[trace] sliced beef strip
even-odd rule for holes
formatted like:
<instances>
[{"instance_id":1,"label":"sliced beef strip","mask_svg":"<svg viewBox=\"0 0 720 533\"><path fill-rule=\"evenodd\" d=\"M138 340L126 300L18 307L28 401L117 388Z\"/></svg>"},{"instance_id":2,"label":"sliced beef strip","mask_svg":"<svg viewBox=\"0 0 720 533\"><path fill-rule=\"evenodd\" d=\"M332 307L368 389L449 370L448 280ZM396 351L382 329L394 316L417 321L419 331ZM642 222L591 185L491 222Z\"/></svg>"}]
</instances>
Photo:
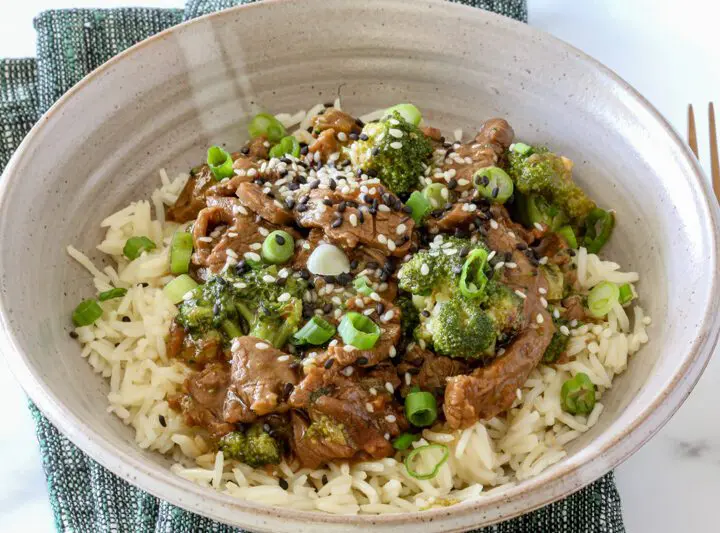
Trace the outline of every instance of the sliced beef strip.
<instances>
[{"instance_id":1,"label":"sliced beef strip","mask_svg":"<svg viewBox=\"0 0 720 533\"><path fill-rule=\"evenodd\" d=\"M202 336L190 336L177 322L173 321L170 327L169 335L167 341L167 353L169 357L179 359L190 365L202 365L215 360L224 360L224 353L222 347L222 339L219 335L213 334L209 334Z\"/></svg>"},{"instance_id":2,"label":"sliced beef strip","mask_svg":"<svg viewBox=\"0 0 720 533\"><path fill-rule=\"evenodd\" d=\"M184 385L186 392L169 398L168 402L171 408L183 413L187 425L206 428L213 438L218 438L234 430L234 426L223 419L223 406L230 381L230 366L224 362L213 362L208 364L200 371L194 373L187 378Z\"/></svg>"},{"instance_id":3,"label":"sliced beef strip","mask_svg":"<svg viewBox=\"0 0 720 533\"><path fill-rule=\"evenodd\" d=\"M329 347L326 351L318 355L317 360L319 364L323 365L330 359L334 360L334 365L338 365L342 368L351 365L371 367L391 357L391 352L400 339L401 333L401 313L400 309L386 301L378 302L366 296L358 295L346 301L346 309L364 314L365 310L372 309L373 313L369 317L379 326L381 333L379 338L371 350L363 350L352 347L350 351L346 350L346 346L340 343ZM378 309L382 310L381 314L376 313Z\"/></svg>"},{"instance_id":4,"label":"sliced beef strip","mask_svg":"<svg viewBox=\"0 0 720 533\"><path fill-rule=\"evenodd\" d=\"M338 133L342 132L349 136L352 133L359 134L362 130L355 118L348 114L340 110L333 108L329 108L324 113L313 118L313 125L315 130L320 132L331 129Z\"/></svg>"},{"instance_id":5,"label":"sliced beef strip","mask_svg":"<svg viewBox=\"0 0 720 533\"><path fill-rule=\"evenodd\" d=\"M336 132L333 128L327 129L321 132L315 140L309 147L309 152L314 154L316 153L320 154L319 156L323 162L327 162L332 154L339 153L341 149L342 145L336 136Z\"/></svg>"},{"instance_id":6,"label":"sliced beef strip","mask_svg":"<svg viewBox=\"0 0 720 533\"><path fill-rule=\"evenodd\" d=\"M400 385L392 365L381 365L369 372L357 371L350 376L344 376L337 367L329 369L321 367L312 367L304 379L291 395L290 402L293 407L305 409L313 422L320 421L325 417L342 430L342 438L331 440L308 434L307 422L297 415L293 417L294 436L291 446L304 467L314 468L337 459L377 459L394 454L390 439L398 435L408 427L402 408L387 389L387 382L393 389Z\"/></svg>"},{"instance_id":7,"label":"sliced beef strip","mask_svg":"<svg viewBox=\"0 0 720 533\"><path fill-rule=\"evenodd\" d=\"M563 317L569 320L577 320L580 322L585 322L588 318L587 312L583 302L582 296L578 295L573 295L566 298L561 302L566 311Z\"/></svg>"},{"instance_id":8,"label":"sliced beef strip","mask_svg":"<svg viewBox=\"0 0 720 533\"><path fill-rule=\"evenodd\" d=\"M378 198L379 192L374 196L369 193L362 193L357 189L346 193L316 189L310 192L306 202L300 202L296 207L298 224L304 227L322 229L330 241L349 252L361 245L374 248L389 256L402 257L410 251L414 221L407 213L401 211L378 209L375 215L371 214L372 201ZM350 220L351 215L357 221L355 226ZM331 202L331 206L325 205L324 200ZM358 213L362 205L362 214ZM388 246L388 241L392 241L392 245ZM343 208L337 208L342 204Z\"/></svg>"},{"instance_id":9,"label":"sliced beef strip","mask_svg":"<svg viewBox=\"0 0 720 533\"><path fill-rule=\"evenodd\" d=\"M271 223L279 225L288 225L292 223L294 219L292 212L283 204L279 201L267 195L264 191L265 188L255 183L241 183L237 189L237 196L242 205Z\"/></svg>"},{"instance_id":10,"label":"sliced beef strip","mask_svg":"<svg viewBox=\"0 0 720 533\"><path fill-rule=\"evenodd\" d=\"M454 177L458 182L455 190L459 192L470 189L474 186L472 182L475 172L482 168L497 165L501 157L511 144L514 137L514 133L510 125L504 119L494 118L486 121L474 139L448 152L441 170L446 171L453 169L455 173Z\"/></svg>"},{"instance_id":11,"label":"sliced beef strip","mask_svg":"<svg viewBox=\"0 0 720 533\"><path fill-rule=\"evenodd\" d=\"M247 146L248 156L250 159L255 160L268 159L269 153L270 145L265 136L261 134L261 136L255 138L250 141Z\"/></svg>"},{"instance_id":12,"label":"sliced beef strip","mask_svg":"<svg viewBox=\"0 0 720 533\"><path fill-rule=\"evenodd\" d=\"M431 214L426 220L426 225L427 229L430 234L445 233L451 232L457 229L466 230L478 215L475 211L466 210L467 202L458 202L453 205L451 209L445 211L438 217Z\"/></svg>"},{"instance_id":13,"label":"sliced beef strip","mask_svg":"<svg viewBox=\"0 0 720 533\"><path fill-rule=\"evenodd\" d=\"M426 391L433 391L441 400L444 394L447 378L468 373L470 368L465 361L444 356L436 355L430 351L423 349L416 343L412 343L408 348L402 362L397 365L397 372L403 384L401 394L405 397L413 387L417 386ZM407 383L406 375L410 375L410 384Z\"/></svg>"},{"instance_id":14,"label":"sliced beef strip","mask_svg":"<svg viewBox=\"0 0 720 533\"><path fill-rule=\"evenodd\" d=\"M286 402L290 392L299 381L293 358L256 337L245 336L234 339L232 343L231 382L224 403L223 412L225 421L233 423L242 422L253 422L259 417L274 413L285 413L289 408Z\"/></svg>"},{"instance_id":15,"label":"sliced beef strip","mask_svg":"<svg viewBox=\"0 0 720 533\"><path fill-rule=\"evenodd\" d=\"M446 386L443 409L449 427L455 429L469 427L480 419L487 420L509 409L516 398L516 391L524 384L532 370L538 365L555 331L551 316L541 304L538 289L546 285L543 275L538 275L532 289L528 291L524 306L524 327L507 348L504 354L485 367L476 369L469 375L461 375L450 378ZM542 321L538 322L539 315Z\"/></svg>"}]
</instances>

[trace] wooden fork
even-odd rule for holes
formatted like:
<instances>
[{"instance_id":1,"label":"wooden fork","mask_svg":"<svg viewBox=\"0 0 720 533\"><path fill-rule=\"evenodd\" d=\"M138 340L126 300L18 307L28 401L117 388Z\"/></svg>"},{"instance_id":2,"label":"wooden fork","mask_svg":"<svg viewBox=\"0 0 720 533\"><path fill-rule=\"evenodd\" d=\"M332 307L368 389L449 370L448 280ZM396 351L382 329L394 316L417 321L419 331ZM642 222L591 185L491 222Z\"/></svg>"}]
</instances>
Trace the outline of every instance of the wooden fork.
<instances>
[{"instance_id":1,"label":"wooden fork","mask_svg":"<svg viewBox=\"0 0 720 533\"><path fill-rule=\"evenodd\" d=\"M708 108L709 139L711 175L713 188L716 197L720 202L720 159L718 153L718 140L715 117L714 106L710 101ZM697 139L694 112L692 104L688 104L688 143L695 156L699 158L698 153Z\"/></svg>"}]
</instances>

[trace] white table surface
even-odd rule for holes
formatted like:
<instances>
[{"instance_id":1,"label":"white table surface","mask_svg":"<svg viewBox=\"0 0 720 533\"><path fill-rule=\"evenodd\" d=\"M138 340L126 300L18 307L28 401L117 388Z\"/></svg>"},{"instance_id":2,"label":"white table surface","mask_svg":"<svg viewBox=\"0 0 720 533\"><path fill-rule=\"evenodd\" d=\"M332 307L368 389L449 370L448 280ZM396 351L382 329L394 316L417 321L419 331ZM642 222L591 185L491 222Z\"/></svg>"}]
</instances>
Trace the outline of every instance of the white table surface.
<instances>
[{"instance_id":1,"label":"white table surface","mask_svg":"<svg viewBox=\"0 0 720 533\"><path fill-rule=\"evenodd\" d=\"M705 109L708 101L714 99L720 111L720 3L713 0L529 0L530 23L563 39L593 56L617 72L648 98L680 132L684 132L687 102L696 106L701 150L708 171ZM715 518L720 500L720 357L715 357L690 398L661 432L616 470L628 533L712 532L720 530ZM26 407L26 398L9 373L4 360L0 360L0 404L4 406L4 423L0 425L0 532L31 532L53 531L53 522L32 422ZM181 7L183 0L9 0L2 2L0 22L0 57L34 56L35 33L32 27L32 17L43 9L66 7L107 7L131 5Z\"/></svg>"}]
</instances>

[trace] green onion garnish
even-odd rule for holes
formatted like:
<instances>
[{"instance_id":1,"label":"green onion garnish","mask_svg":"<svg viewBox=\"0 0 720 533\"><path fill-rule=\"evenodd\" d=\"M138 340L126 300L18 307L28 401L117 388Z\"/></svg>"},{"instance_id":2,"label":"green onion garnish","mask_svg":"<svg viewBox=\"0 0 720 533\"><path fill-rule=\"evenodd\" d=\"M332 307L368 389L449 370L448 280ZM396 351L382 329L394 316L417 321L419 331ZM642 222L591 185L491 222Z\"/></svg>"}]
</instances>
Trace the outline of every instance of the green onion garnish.
<instances>
[{"instance_id":1,"label":"green onion garnish","mask_svg":"<svg viewBox=\"0 0 720 533\"><path fill-rule=\"evenodd\" d=\"M369 284L368 278L364 276L356 277L353 282L353 286L358 293L363 295L368 296L374 292L373 288Z\"/></svg>"},{"instance_id":2,"label":"green onion garnish","mask_svg":"<svg viewBox=\"0 0 720 533\"><path fill-rule=\"evenodd\" d=\"M231 155L219 146L213 146L208 149L207 156L207 163L214 176L217 181L234 176L233 161Z\"/></svg>"},{"instance_id":3,"label":"green onion garnish","mask_svg":"<svg viewBox=\"0 0 720 533\"><path fill-rule=\"evenodd\" d=\"M531 155L535 149L533 147L527 144L520 142L514 143L512 147L512 151L520 155L527 156Z\"/></svg>"},{"instance_id":4,"label":"green onion garnish","mask_svg":"<svg viewBox=\"0 0 720 533\"><path fill-rule=\"evenodd\" d=\"M248 126L248 132L253 139L264 135L271 143L277 143L287 134L284 126L277 118L270 114L266 113L260 113L254 117Z\"/></svg>"},{"instance_id":5,"label":"green onion garnish","mask_svg":"<svg viewBox=\"0 0 720 533\"><path fill-rule=\"evenodd\" d=\"M98 293L98 300L101 302L112 299L117 298L123 297L127 293L127 289L123 288L114 288L109 290Z\"/></svg>"},{"instance_id":6,"label":"green onion garnish","mask_svg":"<svg viewBox=\"0 0 720 533\"><path fill-rule=\"evenodd\" d=\"M239 326L229 319L222 320L221 326L223 330L228 336L231 339L243 336L243 333Z\"/></svg>"},{"instance_id":7,"label":"green onion garnish","mask_svg":"<svg viewBox=\"0 0 720 533\"><path fill-rule=\"evenodd\" d=\"M420 110L415 105L408 103L401 103L386 109L385 116L391 115L395 112L399 113L405 121L416 126L420 124L422 117Z\"/></svg>"},{"instance_id":8,"label":"green onion garnish","mask_svg":"<svg viewBox=\"0 0 720 533\"><path fill-rule=\"evenodd\" d=\"M410 476L419 480L425 480L432 479L437 476L439 470L449 457L449 450L447 446L442 444L430 444L416 448L409 453L404 462L407 471ZM430 472L423 474L416 472L411 465L413 459L420 453L424 451L435 450L433 449L442 450L443 454L439 461Z\"/></svg>"},{"instance_id":9,"label":"green onion garnish","mask_svg":"<svg viewBox=\"0 0 720 533\"><path fill-rule=\"evenodd\" d=\"M556 233L557 233L565 240L569 247L573 249L577 249L578 247L577 239L573 230L569 225L565 225L558 229Z\"/></svg>"},{"instance_id":10,"label":"green onion garnish","mask_svg":"<svg viewBox=\"0 0 720 533\"><path fill-rule=\"evenodd\" d=\"M152 250L156 248L155 242L144 236L139 237L132 237L126 241L126 243L123 249L123 253L128 259L133 260L139 257L143 252Z\"/></svg>"},{"instance_id":11,"label":"green onion garnish","mask_svg":"<svg viewBox=\"0 0 720 533\"><path fill-rule=\"evenodd\" d=\"M284 155L289 154L297 158L300 154L300 147L299 142L295 136L290 135L282 138L279 143L272 147L269 152L270 158L282 158Z\"/></svg>"},{"instance_id":12,"label":"green onion garnish","mask_svg":"<svg viewBox=\"0 0 720 533\"><path fill-rule=\"evenodd\" d=\"M433 183L428 185L423 189L422 194L429 203L432 210L438 209L444 206L448 201L448 191L446 187L439 183Z\"/></svg>"},{"instance_id":13,"label":"green onion garnish","mask_svg":"<svg viewBox=\"0 0 720 533\"><path fill-rule=\"evenodd\" d=\"M408 394L405 399L405 407L406 415L411 424L418 427L426 427L432 425L437 418L437 404L435 398L432 393L421 391L416 391Z\"/></svg>"},{"instance_id":14,"label":"green onion garnish","mask_svg":"<svg viewBox=\"0 0 720 533\"><path fill-rule=\"evenodd\" d=\"M366 316L356 312L348 312L341 321L338 327L338 331L343 341L347 345L351 345L359 349L363 350L372 349L379 338L381 332L379 326Z\"/></svg>"},{"instance_id":15,"label":"green onion garnish","mask_svg":"<svg viewBox=\"0 0 720 533\"><path fill-rule=\"evenodd\" d=\"M619 301L620 305L624 305L630 302L634 297L633 291L631 286L628 282L619 287Z\"/></svg>"},{"instance_id":16,"label":"green onion garnish","mask_svg":"<svg viewBox=\"0 0 720 533\"><path fill-rule=\"evenodd\" d=\"M182 274L188 272L193 248L193 240L192 236L189 232L181 231L177 231L173 236L170 249L170 269L172 274Z\"/></svg>"},{"instance_id":17,"label":"green onion garnish","mask_svg":"<svg viewBox=\"0 0 720 533\"><path fill-rule=\"evenodd\" d=\"M587 299L588 309L593 316L599 318L606 316L615 304L619 302L620 294L618 286L614 283L606 281L602 281L595 286L589 293Z\"/></svg>"},{"instance_id":18,"label":"green onion garnish","mask_svg":"<svg viewBox=\"0 0 720 533\"><path fill-rule=\"evenodd\" d=\"M298 331L292 336L297 344L301 344L322 345L334 336L336 329L333 325L320 317L314 316Z\"/></svg>"},{"instance_id":19,"label":"green onion garnish","mask_svg":"<svg viewBox=\"0 0 720 533\"><path fill-rule=\"evenodd\" d=\"M488 279L483 269L487 263L488 254L484 249L478 248L470 252L467 257L461 271L459 287L462 295L473 300L483 295Z\"/></svg>"},{"instance_id":20,"label":"green onion garnish","mask_svg":"<svg viewBox=\"0 0 720 533\"><path fill-rule=\"evenodd\" d=\"M197 287L199 285L191 277L186 274L181 274L163 287L163 293L175 304L179 303L184 300L185 295Z\"/></svg>"},{"instance_id":21,"label":"green onion garnish","mask_svg":"<svg viewBox=\"0 0 720 533\"><path fill-rule=\"evenodd\" d=\"M275 230L268 235L265 239L262 246L262 257L268 262L274 264L279 264L284 263L290 259L294 253L295 245L293 237L287 232L280 230Z\"/></svg>"},{"instance_id":22,"label":"green onion garnish","mask_svg":"<svg viewBox=\"0 0 720 533\"><path fill-rule=\"evenodd\" d=\"M405 450L409 448L412 443L420 439L422 435L418 434L404 433L393 440L392 445L394 449L399 450Z\"/></svg>"},{"instance_id":23,"label":"green onion garnish","mask_svg":"<svg viewBox=\"0 0 720 533\"><path fill-rule=\"evenodd\" d=\"M75 309L72 314L72 320L76 327L85 326L93 324L98 319L102 316L103 312L102 308L99 305L94 299L88 299L81 302Z\"/></svg>"},{"instance_id":24,"label":"green onion garnish","mask_svg":"<svg viewBox=\"0 0 720 533\"><path fill-rule=\"evenodd\" d=\"M595 393L595 387L587 374L581 372L576 374L574 378L569 379L562 385L561 392L561 403L563 410L574 415L580 414L587 415L591 413L596 402Z\"/></svg>"},{"instance_id":25,"label":"green onion garnish","mask_svg":"<svg viewBox=\"0 0 720 533\"><path fill-rule=\"evenodd\" d=\"M513 181L505 171L498 167L493 166L479 169L474 175L474 183L479 193L484 197L495 203L503 204L512 196L514 189Z\"/></svg>"},{"instance_id":26,"label":"green onion garnish","mask_svg":"<svg viewBox=\"0 0 720 533\"><path fill-rule=\"evenodd\" d=\"M589 214L586 219L585 226L585 230L584 245L588 252L597 254L609 239L613 231L615 219L613 213L599 208L594 208Z\"/></svg>"},{"instance_id":27,"label":"green onion garnish","mask_svg":"<svg viewBox=\"0 0 720 533\"><path fill-rule=\"evenodd\" d=\"M429 203L420 191L413 191L406 203L407 206L412 210L411 215L416 224L420 224L424 218L432 209Z\"/></svg>"}]
</instances>

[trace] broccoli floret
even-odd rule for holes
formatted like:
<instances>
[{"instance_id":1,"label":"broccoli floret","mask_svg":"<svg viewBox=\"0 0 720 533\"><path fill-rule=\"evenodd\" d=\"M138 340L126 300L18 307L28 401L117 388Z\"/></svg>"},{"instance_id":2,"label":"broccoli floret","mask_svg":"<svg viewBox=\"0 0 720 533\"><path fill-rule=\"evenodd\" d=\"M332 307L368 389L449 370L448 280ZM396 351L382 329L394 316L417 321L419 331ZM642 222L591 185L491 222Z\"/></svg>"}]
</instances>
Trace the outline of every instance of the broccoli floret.
<instances>
[{"instance_id":1,"label":"broccoli floret","mask_svg":"<svg viewBox=\"0 0 720 533\"><path fill-rule=\"evenodd\" d=\"M347 445L347 438L344 429L344 425L325 415L321 415L318 419L313 421L304 435L305 438L316 440L321 439L328 442L339 445Z\"/></svg>"},{"instance_id":2,"label":"broccoli floret","mask_svg":"<svg viewBox=\"0 0 720 533\"><path fill-rule=\"evenodd\" d=\"M510 151L508 155L509 165L508 172L514 182L516 190L525 195L540 195L565 213L577 224L581 223L595 206L594 202L587 196L581 188L574 183L571 176L572 163L569 159L559 156L542 148L534 148L529 155Z\"/></svg>"},{"instance_id":3,"label":"broccoli floret","mask_svg":"<svg viewBox=\"0 0 720 533\"><path fill-rule=\"evenodd\" d=\"M267 340L278 348L285 344L289 336L297 330L302 316L302 297L307 284L301 279L290 276L282 286L275 282L279 273L276 266L265 267L238 273L228 271L208 279L206 283L193 290L192 295L180 305L176 321L192 334L205 333L213 329L223 331L228 338L250 333ZM277 301L285 292L291 297L283 302Z\"/></svg>"},{"instance_id":4,"label":"broccoli floret","mask_svg":"<svg viewBox=\"0 0 720 533\"><path fill-rule=\"evenodd\" d=\"M502 340L515 334L520 328L522 324L522 312L524 301L511 289L505 285L491 280L488 283L486 289L486 299L484 304L488 314L493 320L498 336Z\"/></svg>"},{"instance_id":5,"label":"broccoli floret","mask_svg":"<svg viewBox=\"0 0 720 533\"><path fill-rule=\"evenodd\" d=\"M254 424L244 433L238 431L232 432L224 436L220 441L219 446L226 458L238 460L247 464L252 467L257 467L269 464L279 464L282 454L282 444L265 432L261 424Z\"/></svg>"},{"instance_id":6,"label":"broccoli floret","mask_svg":"<svg viewBox=\"0 0 720 533\"><path fill-rule=\"evenodd\" d=\"M540 268L547 282L548 286L546 296L545 296L548 301L552 301L561 300L564 295L564 275L559 266L552 264L548 264L544 265L541 265Z\"/></svg>"},{"instance_id":7,"label":"broccoli floret","mask_svg":"<svg viewBox=\"0 0 720 533\"><path fill-rule=\"evenodd\" d=\"M472 358L478 358L493 354L497 335L494 321L488 313L484 312L481 306L477 303L460 298L455 298L451 300L437 303L430 317L426 322L425 327L431 334L433 347L437 353L453 357Z\"/></svg>"},{"instance_id":8,"label":"broccoli floret","mask_svg":"<svg viewBox=\"0 0 720 533\"><path fill-rule=\"evenodd\" d=\"M263 339L272 344L275 348L279 348L285 345L290 336L296 332L299 328L302 320L302 303L300 299L296 298L292 298L285 302L276 302L261 303L260 310L256 315L251 327L249 335Z\"/></svg>"},{"instance_id":9,"label":"broccoli floret","mask_svg":"<svg viewBox=\"0 0 720 533\"><path fill-rule=\"evenodd\" d=\"M419 179L424 173L424 164L428 163L433 152L430 140L415 126L405 121L397 111L379 121L366 124L363 129L360 140L353 143L350 148L350 157L354 168L367 172L377 172L379 179L395 194L407 193L417 187Z\"/></svg>"},{"instance_id":10,"label":"broccoli floret","mask_svg":"<svg viewBox=\"0 0 720 533\"><path fill-rule=\"evenodd\" d=\"M406 295L401 295L396 299L395 304L401 311L401 329L405 337L409 337L412 333L419 323L419 312L412 300L412 298Z\"/></svg>"},{"instance_id":11,"label":"broccoli floret","mask_svg":"<svg viewBox=\"0 0 720 533\"><path fill-rule=\"evenodd\" d=\"M544 353L542 361L546 363L555 363L567 348L570 337L561 333L560 331L556 331L553 335L549 344ZM567 326L569 322L566 320L561 318L553 321L557 329L563 325Z\"/></svg>"}]
</instances>

